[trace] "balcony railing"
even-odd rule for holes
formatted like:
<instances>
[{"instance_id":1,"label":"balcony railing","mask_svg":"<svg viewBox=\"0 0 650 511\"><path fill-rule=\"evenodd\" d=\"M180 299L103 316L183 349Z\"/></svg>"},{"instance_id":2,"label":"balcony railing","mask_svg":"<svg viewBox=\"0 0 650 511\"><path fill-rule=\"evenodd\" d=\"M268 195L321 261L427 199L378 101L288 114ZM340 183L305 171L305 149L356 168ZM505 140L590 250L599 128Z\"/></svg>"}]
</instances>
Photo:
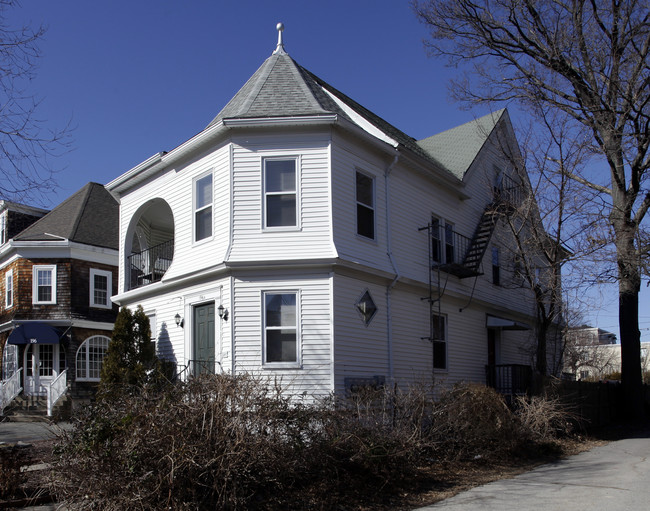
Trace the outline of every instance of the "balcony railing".
<instances>
[{"instance_id":1,"label":"balcony railing","mask_svg":"<svg viewBox=\"0 0 650 511\"><path fill-rule=\"evenodd\" d=\"M524 188L515 180L508 176L502 176L500 184L494 187L494 191L495 201L499 203L511 206L517 206L522 203L524 196Z\"/></svg>"},{"instance_id":2,"label":"balcony railing","mask_svg":"<svg viewBox=\"0 0 650 511\"><path fill-rule=\"evenodd\" d=\"M468 267L466 263L466 259L472 245L472 239L457 232L452 230L445 226L440 226L437 228L433 225L431 235L431 251L432 265L439 268L444 271L460 277L466 277L476 275L475 269Z\"/></svg>"},{"instance_id":3,"label":"balcony railing","mask_svg":"<svg viewBox=\"0 0 650 511\"><path fill-rule=\"evenodd\" d=\"M486 365L486 382L487 386L491 387L501 394L511 398L514 396L525 395L530 392L532 381L532 369L530 366L518 364L501 364L497 365Z\"/></svg>"},{"instance_id":4,"label":"balcony railing","mask_svg":"<svg viewBox=\"0 0 650 511\"><path fill-rule=\"evenodd\" d=\"M170 240L138 253L131 254L127 259L127 267L130 273L130 281L129 289L135 289L156 282L160 281L172 263L174 250L174 241Z\"/></svg>"}]
</instances>

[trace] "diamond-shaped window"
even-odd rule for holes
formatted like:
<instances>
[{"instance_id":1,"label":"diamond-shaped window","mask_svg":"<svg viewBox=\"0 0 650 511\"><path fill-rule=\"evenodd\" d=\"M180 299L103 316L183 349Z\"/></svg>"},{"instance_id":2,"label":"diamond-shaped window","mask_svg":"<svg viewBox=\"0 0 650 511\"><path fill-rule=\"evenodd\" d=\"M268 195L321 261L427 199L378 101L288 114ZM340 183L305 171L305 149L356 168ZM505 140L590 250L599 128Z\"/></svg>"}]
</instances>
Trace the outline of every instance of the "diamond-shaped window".
<instances>
[{"instance_id":1,"label":"diamond-shaped window","mask_svg":"<svg viewBox=\"0 0 650 511\"><path fill-rule=\"evenodd\" d=\"M368 325L376 313L377 311L377 307L374 302L368 290L364 292L364 293L355 304L357 310L360 314L366 325Z\"/></svg>"}]
</instances>

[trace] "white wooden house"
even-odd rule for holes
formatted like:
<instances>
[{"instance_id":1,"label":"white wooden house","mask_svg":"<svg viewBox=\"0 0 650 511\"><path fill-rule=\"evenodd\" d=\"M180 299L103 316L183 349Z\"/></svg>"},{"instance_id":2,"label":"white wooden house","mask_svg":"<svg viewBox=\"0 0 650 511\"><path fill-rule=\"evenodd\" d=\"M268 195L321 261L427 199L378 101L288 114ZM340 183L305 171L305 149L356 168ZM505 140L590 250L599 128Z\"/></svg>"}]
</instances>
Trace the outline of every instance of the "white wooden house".
<instances>
[{"instance_id":1,"label":"white wooden house","mask_svg":"<svg viewBox=\"0 0 650 511\"><path fill-rule=\"evenodd\" d=\"M485 382L487 365L530 366L535 310L530 291L500 285L511 276L484 214L487 206L518 187L495 138L505 136L516 146L507 111L501 111L427 139L417 142L302 67L285 52L280 31L279 46L204 130L173 150L154 155L106 185L120 203L120 250L119 292L112 300L122 306L142 306L151 319L159 355L176 362L180 373L194 373L205 370L230 373L252 372L279 379L295 391L321 396L358 384L440 380Z\"/></svg>"}]
</instances>

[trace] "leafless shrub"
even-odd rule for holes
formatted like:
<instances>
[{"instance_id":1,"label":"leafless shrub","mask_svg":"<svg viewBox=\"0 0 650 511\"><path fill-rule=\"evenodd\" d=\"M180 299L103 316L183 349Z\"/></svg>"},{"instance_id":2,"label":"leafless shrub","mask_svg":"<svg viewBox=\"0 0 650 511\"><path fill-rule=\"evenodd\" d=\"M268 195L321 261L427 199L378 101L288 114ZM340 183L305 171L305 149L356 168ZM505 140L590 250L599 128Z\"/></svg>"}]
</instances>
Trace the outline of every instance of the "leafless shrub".
<instances>
[{"instance_id":1,"label":"leafless shrub","mask_svg":"<svg viewBox=\"0 0 650 511\"><path fill-rule=\"evenodd\" d=\"M514 417L501 395L492 389L482 385L470 384L461 384L444 393L438 401L433 412L431 427L429 433L430 441L438 458L452 459L503 456L510 454L518 441L519 435Z\"/></svg>"},{"instance_id":2,"label":"leafless shrub","mask_svg":"<svg viewBox=\"0 0 650 511\"><path fill-rule=\"evenodd\" d=\"M530 423L518 420L496 392L479 385L459 385L434 402L431 387L361 389L348 398L308 404L287 395L277 384L248 375L236 376L221 375L197 378L161 388L115 388L77 419L76 425L60 448L60 466L53 474L57 497L71 509L131 510L186 509L333 509L357 501L367 505L413 480L419 466L432 460L503 456L510 456L522 439L529 440L533 435L520 431Z\"/></svg>"},{"instance_id":3,"label":"leafless shrub","mask_svg":"<svg viewBox=\"0 0 650 511\"><path fill-rule=\"evenodd\" d=\"M564 436L571 432L577 419L571 411L557 398L542 396L527 397L523 396L517 398L515 407L518 420L523 434L527 435L529 439L538 442L551 442L559 436Z\"/></svg>"},{"instance_id":4,"label":"leafless shrub","mask_svg":"<svg viewBox=\"0 0 650 511\"><path fill-rule=\"evenodd\" d=\"M27 451L11 445L0 446L0 498L5 498L18 495L22 484L24 483L26 478L22 468L30 463L31 457Z\"/></svg>"}]
</instances>

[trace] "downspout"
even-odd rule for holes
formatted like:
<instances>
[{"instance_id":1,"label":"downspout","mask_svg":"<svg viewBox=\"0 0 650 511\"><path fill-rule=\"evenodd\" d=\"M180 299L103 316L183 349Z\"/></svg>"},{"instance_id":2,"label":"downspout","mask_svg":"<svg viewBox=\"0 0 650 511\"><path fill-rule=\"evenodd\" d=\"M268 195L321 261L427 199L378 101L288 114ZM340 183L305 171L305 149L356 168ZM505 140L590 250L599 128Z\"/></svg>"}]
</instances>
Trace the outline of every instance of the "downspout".
<instances>
[{"instance_id":1,"label":"downspout","mask_svg":"<svg viewBox=\"0 0 650 511\"><path fill-rule=\"evenodd\" d=\"M389 177L394 167L397 163L400 157L399 151L396 148L393 160L386 168L384 174L385 184L384 188L385 192L386 214L386 234L387 254L391 264L395 277L386 288L387 326L387 340L388 362L388 384L392 386L394 377L392 335L392 312L391 308L392 302L392 290L401 277L398 266L392 252L391 216L390 197L390 181Z\"/></svg>"}]
</instances>

